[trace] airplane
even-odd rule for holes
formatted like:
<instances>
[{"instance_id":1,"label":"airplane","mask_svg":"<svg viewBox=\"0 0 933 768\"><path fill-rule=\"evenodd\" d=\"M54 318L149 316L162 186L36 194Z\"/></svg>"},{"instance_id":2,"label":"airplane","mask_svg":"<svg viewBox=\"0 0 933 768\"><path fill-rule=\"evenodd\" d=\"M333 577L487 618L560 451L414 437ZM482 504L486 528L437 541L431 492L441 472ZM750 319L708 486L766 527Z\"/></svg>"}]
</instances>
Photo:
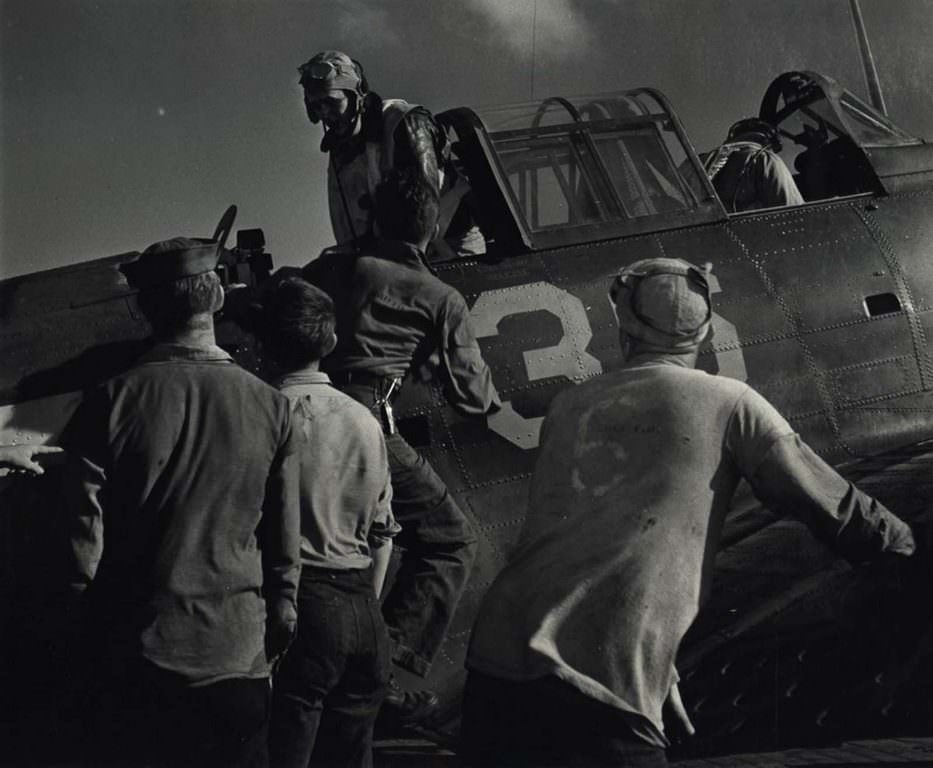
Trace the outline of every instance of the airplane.
<instances>
[{"instance_id":1,"label":"airplane","mask_svg":"<svg viewBox=\"0 0 933 768\"><path fill-rule=\"evenodd\" d=\"M485 420L459 416L431 383L406 382L395 409L399 431L430 460L475 525L480 542L476 564L445 644L426 681L401 676L405 685L427 685L441 693L443 714L434 736L454 743L469 631L483 594L506 561L520 531L540 430L549 401L558 391L622 366L607 288L623 264L663 255L711 265L715 312L711 336L700 350L700 368L748 382L769 399L816 451L910 522L926 519L933 429L933 263L933 149L828 77L808 70L780 74L764 92L759 116L778 127L805 204L727 214L670 102L651 87L480 110L457 108L438 115L471 188L468 201L489 245L484 257L438 259L432 268L467 298L475 330L505 407ZM915 573L888 562L851 569L813 539L801 523L774 515L746 492L733 505L715 567L713 592L678 656L684 698L699 735L673 746L674 756L698 756L833 743L843 738L929 733L933 625ZM86 387L130 365L148 331L116 266L136 256L133 252L0 282L0 341L5 363L0 373L0 443L54 440ZM3 659L37 659L47 647L35 612L55 574L54 468L42 481L1 481L9 565L3 573ZM224 282L261 286L273 271L260 230L239 231L235 248L226 249L236 210L230 210L215 230ZM247 369L259 371L261 359L251 335L221 313L217 338ZM23 685L21 668L5 675Z\"/></svg>"}]
</instances>

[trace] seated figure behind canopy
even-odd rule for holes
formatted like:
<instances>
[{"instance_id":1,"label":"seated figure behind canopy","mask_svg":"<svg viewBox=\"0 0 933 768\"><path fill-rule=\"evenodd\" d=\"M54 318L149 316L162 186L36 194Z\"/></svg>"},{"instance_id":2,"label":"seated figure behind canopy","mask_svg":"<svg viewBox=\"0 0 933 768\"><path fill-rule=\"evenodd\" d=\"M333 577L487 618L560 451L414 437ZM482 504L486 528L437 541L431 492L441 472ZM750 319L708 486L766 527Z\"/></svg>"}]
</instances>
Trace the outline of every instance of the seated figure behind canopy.
<instances>
[{"instance_id":1,"label":"seated figure behind canopy","mask_svg":"<svg viewBox=\"0 0 933 768\"><path fill-rule=\"evenodd\" d=\"M757 118L747 118L737 122L730 129L725 143L707 155L703 162L706 172L727 211L736 212L772 207L798 205L805 202L791 173L778 154L781 148L778 132L768 123Z\"/></svg>"}]
</instances>

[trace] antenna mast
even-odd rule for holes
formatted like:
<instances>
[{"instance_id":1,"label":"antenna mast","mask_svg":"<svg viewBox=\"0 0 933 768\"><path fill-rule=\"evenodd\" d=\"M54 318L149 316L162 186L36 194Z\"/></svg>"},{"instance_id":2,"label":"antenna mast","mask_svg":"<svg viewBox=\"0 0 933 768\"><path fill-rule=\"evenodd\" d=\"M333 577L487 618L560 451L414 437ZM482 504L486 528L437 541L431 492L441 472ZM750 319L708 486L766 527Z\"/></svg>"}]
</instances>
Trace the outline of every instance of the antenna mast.
<instances>
[{"instance_id":1,"label":"antenna mast","mask_svg":"<svg viewBox=\"0 0 933 768\"><path fill-rule=\"evenodd\" d=\"M887 112L874 60L871 51L861 11L858 0L850 0L850 8L854 25L865 77L872 105L886 116Z\"/></svg>"},{"instance_id":2,"label":"antenna mast","mask_svg":"<svg viewBox=\"0 0 933 768\"><path fill-rule=\"evenodd\" d=\"M536 48L536 29L537 7L537 0L533 0L533 13L532 34L531 57L530 90L530 100L534 101L535 82Z\"/></svg>"}]
</instances>

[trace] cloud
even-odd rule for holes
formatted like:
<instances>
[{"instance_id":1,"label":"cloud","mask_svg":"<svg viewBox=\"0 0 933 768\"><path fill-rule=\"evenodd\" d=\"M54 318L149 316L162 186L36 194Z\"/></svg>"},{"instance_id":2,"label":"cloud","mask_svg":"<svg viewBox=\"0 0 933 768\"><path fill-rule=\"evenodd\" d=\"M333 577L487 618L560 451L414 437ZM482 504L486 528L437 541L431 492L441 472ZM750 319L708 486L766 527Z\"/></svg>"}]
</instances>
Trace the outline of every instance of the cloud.
<instances>
[{"instance_id":1,"label":"cloud","mask_svg":"<svg viewBox=\"0 0 933 768\"><path fill-rule=\"evenodd\" d=\"M364 0L341 0L336 8L339 14L337 21L338 35L348 40L367 40L377 33L382 46L395 46L400 44L402 40L400 32L393 15L387 5Z\"/></svg>"},{"instance_id":2,"label":"cloud","mask_svg":"<svg viewBox=\"0 0 933 768\"><path fill-rule=\"evenodd\" d=\"M556 58L582 52L590 42L593 36L590 27L583 14L571 0L466 0L466 5L486 21L497 37L505 43L518 55L528 55L531 49L533 34L536 54Z\"/></svg>"}]
</instances>

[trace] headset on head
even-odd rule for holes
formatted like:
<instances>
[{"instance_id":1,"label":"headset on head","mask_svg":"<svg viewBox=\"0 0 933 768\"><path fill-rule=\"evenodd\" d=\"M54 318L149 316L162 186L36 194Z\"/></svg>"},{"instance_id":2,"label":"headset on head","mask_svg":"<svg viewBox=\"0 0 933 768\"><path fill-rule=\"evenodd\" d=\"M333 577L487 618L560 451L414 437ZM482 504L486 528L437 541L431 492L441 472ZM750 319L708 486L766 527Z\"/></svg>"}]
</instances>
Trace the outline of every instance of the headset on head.
<instances>
[{"instance_id":1,"label":"headset on head","mask_svg":"<svg viewBox=\"0 0 933 768\"><path fill-rule=\"evenodd\" d=\"M326 80L331 73L347 74L345 71L341 72L341 68L330 61L316 61L312 60L303 65L299 69L301 76L299 81L302 86L306 86L308 80ZM359 110L369 89L368 82L361 63L354 59L348 57L353 67L353 73L356 77L357 85L351 92L356 96L355 108ZM316 114L309 111L307 116L314 125L320 122L320 117ZM339 88L346 91L351 89Z\"/></svg>"},{"instance_id":2,"label":"headset on head","mask_svg":"<svg viewBox=\"0 0 933 768\"><path fill-rule=\"evenodd\" d=\"M748 136L755 136L761 139L760 143L775 152L779 152L783 149L779 131L769 123L759 118L753 117L741 120L733 124L729 130L727 138L727 142L735 141Z\"/></svg>"}]
</instances>

